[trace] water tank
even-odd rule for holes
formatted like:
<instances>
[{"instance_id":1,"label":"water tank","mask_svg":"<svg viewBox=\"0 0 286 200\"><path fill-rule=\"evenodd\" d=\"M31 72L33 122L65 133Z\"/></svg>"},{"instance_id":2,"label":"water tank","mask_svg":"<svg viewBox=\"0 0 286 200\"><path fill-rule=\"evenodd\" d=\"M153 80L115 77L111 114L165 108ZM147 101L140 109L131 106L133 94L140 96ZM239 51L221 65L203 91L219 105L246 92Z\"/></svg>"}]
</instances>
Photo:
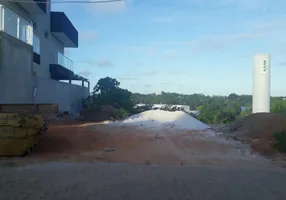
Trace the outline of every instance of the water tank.
<instances>
[{"instance_id":1,"label":"water tank","mask_svg":"<svg viewBox=\"0 0 286 200\"><path fill-rule=\"evenodd\" d=\"M254 56L254 61L253 82L252 113L266 113L270 112L270 71L271 63L270 54L258 54Z\"/></svg>"}]
</instances>

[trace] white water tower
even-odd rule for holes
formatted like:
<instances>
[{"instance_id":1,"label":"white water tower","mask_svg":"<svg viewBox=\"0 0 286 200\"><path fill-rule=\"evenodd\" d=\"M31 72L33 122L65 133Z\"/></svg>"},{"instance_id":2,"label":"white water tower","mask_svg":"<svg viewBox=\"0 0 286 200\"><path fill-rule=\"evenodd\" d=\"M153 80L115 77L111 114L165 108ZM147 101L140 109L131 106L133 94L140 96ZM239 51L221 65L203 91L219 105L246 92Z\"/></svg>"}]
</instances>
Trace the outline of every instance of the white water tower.
<instances>
[{"instance_id":1,"label":"white water tower","mask_svg":"<svg viewBox=\"0 0 286 200\"><path fill-rule=\"evenodd\" d=\"M254 56L254 61L253 82L253 86L252 109L252 113L269 113L270 111L270 69L271 65L270 63L271 61L270 54L258 54Z\"/></svg>"}]
</instances>

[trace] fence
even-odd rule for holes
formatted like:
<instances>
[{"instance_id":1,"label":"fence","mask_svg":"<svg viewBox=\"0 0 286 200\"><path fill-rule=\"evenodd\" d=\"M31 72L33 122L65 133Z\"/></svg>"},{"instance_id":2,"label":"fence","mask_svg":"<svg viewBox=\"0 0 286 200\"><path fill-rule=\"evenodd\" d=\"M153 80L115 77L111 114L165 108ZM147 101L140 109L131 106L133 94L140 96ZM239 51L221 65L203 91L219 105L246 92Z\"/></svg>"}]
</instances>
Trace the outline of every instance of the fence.
<instances>
[{"instance_id":1,"label":"fence","mask_svg":"<svg viewBox=\"0 0 286 200\"><path fill-rule=\"evenodd\" d=\"M40 55L40 41L39 37L37 37L34 33L33 38L33 49L34 53L36 53Z\"/></svg>"},{"instance_id":2,"label":"fence","mask_svg":"<svg viewBox=\"0 0 286 200\"><path fill-rule=\"evenodd\" d=\"M8 34L28 44L33 45L33 29L32 25L14 13L8 9L0 5L0 31L6 32Z\"/></svg>"},{"instance_id":3,"label":"fence","mask_svg":"<svg viewBox=\"0 0 286 200\"><path fill-rule=\"evenodd\" d=\"M57 63L55 63L65 67L66 68L72 71L73 71L73 61L69 59L69 58L62 54L63 53L58 52L56 56Z\"/></svg>"}]
</instances>

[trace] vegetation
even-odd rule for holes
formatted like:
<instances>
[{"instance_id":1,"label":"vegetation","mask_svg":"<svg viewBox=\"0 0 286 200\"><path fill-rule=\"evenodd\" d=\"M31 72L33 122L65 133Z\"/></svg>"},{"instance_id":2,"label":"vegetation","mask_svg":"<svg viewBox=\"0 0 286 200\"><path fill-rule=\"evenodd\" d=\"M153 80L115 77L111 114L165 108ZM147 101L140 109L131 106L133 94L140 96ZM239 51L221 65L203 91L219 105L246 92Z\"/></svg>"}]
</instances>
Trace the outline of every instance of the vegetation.
<instances>
[{"instance_id":1,"label":"vegetation","mask_svg":"<svg viewBox=\"0 0 286 200\"><path fill-rule=\"evenodd\" d=\"M97 84L95 86L92 93L85 101L85 107L88 108L92 108L100 110L102 105L110 105L118 109L118 113L112 116L115 119L122 119L129 115L127 114L133 112L134 103L131 98L131 92L125 89L120 88L120 82L119 82L115 79L108 77L99 80Z\"/></svg>"},{"instance_id":2,"label":"vegetation","mask_svg":"<svg viewBox=\"0 0 286 200\"><path fill-rule=\"evenodd\" d=\"M122 120L128 117L129 114L128 113L125 109L121 108L116 112L116 113L111 115L111 118L114 120Z\"/></svg>"},{"instance_id":3,"label":"vegetation","mask_svg":"<svg viewBox=\"0 0 286 200\"><path fill-rule=\"evenodd\" d=\"M189 105L191 110L198 110L199 114L198 119L206 123L222 124L223 123L230 123L239 118L245 117L251 113L252 95L238 95L233 93L228 96L209 96L201 94L192 94L188 95L175 93L162 92L159 94L151 93L153 94L148 94L132 93L125 89L120 88L120 82L115 79L108 77L99 80L93 90L92 95L85 100L86 107L100 110L100 106L108 104L120 110L119 111L118 115L112 117L116 118L125 117L131 114L142 112L146 110L150 110L153 104L166 104L165 110L172 110L169 105ZM284 101L282 97L271 97L271 112L280 113L286 113L286 101ZM146 107L134 108L135 105L140 103L146 104Z\"/></svg>"},{"instance_id":4,"label":"vegetation","mask_svg":"<svg viewBox=\"0 0 286 200\"><path fill-rule=\"evenodd\" d=\"M284 131L280 132L277 132L273 134L275 141L274 145L273 143L273 148L279 151L279 152L286 153L286 132Z\"/></svg>"},{"instance_id":5,"label":"vegetation","mask_svg":"<svg viewBox=\"0 0 286 200\"><path fill-rule=\"evenodd\" d=\"M184 94L160 92L162 94L137 94L139 93L132 94L132 99L137 103L159 104L182 105L189 105L191 110L198 110L200 114L199 113L198 119L206 123L216 123L214 124L228 123L232 122L236 119L246 115L250 114L251 110L251 105L252 97L249 95L238 95L233 93L226 97L224 96L207 96L202 94L182 95Z\"/></svg>"}]
</instances>

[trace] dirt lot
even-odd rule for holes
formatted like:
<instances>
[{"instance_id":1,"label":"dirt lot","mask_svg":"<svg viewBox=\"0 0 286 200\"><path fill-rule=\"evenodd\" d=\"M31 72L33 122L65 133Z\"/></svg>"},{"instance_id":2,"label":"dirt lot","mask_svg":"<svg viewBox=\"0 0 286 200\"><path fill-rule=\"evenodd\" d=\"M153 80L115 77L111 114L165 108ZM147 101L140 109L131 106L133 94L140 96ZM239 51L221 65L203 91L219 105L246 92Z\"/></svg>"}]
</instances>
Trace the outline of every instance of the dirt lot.
<instances>
[{"instance_id":1,"label":"dirt lot","mask_svg":"<svg viewBox=\"0 0 286 200\"><path fill-rule=\"evenodd\" d=\"M44 199L54 200L67 199L75 200L82 199L110 199L115 200L138 199L209 199L214 200L229 199L238 200L245 199L276 200L285 199L286 195L284 188L286 175L284 170L275 166L268 160L256 155L249 154L249 146L233 141L228 141L223 137L219 137L212 132L190 131L175 128L170 126L153 129L149 127L117 124L85 124L72 121L62 121L51 125L46 137L30 157L7 159L0 160L0 198L5 200ZM114 148L115 151L105 152L104 147Z\"/></svg>"},{"instance_id":2,"label":"dirt lot","mask_svg":"<svg viewBox=\"0 0 286 200\"><path fill-rule=\"evenodd\" d=\"M73 121L59 121L50 126L46 136L35 150L30 157L10 159L2 161L18 164L35 163L43 161L98 162L114 162L125 163L148 164L160 164L183 165L187 164L198 165L216 165L249 166L261 166L268 167L272 164L267 160L257 155L251 155L248 146L234 141L228 141L221 137L216 136L213 132L187 131L166 126L159 129L151 129L148 127L133 125L112 124L88 123L86 124ZM103 148L113 148L115 151L106 152Z\"/></svg>"}]
</instances>

